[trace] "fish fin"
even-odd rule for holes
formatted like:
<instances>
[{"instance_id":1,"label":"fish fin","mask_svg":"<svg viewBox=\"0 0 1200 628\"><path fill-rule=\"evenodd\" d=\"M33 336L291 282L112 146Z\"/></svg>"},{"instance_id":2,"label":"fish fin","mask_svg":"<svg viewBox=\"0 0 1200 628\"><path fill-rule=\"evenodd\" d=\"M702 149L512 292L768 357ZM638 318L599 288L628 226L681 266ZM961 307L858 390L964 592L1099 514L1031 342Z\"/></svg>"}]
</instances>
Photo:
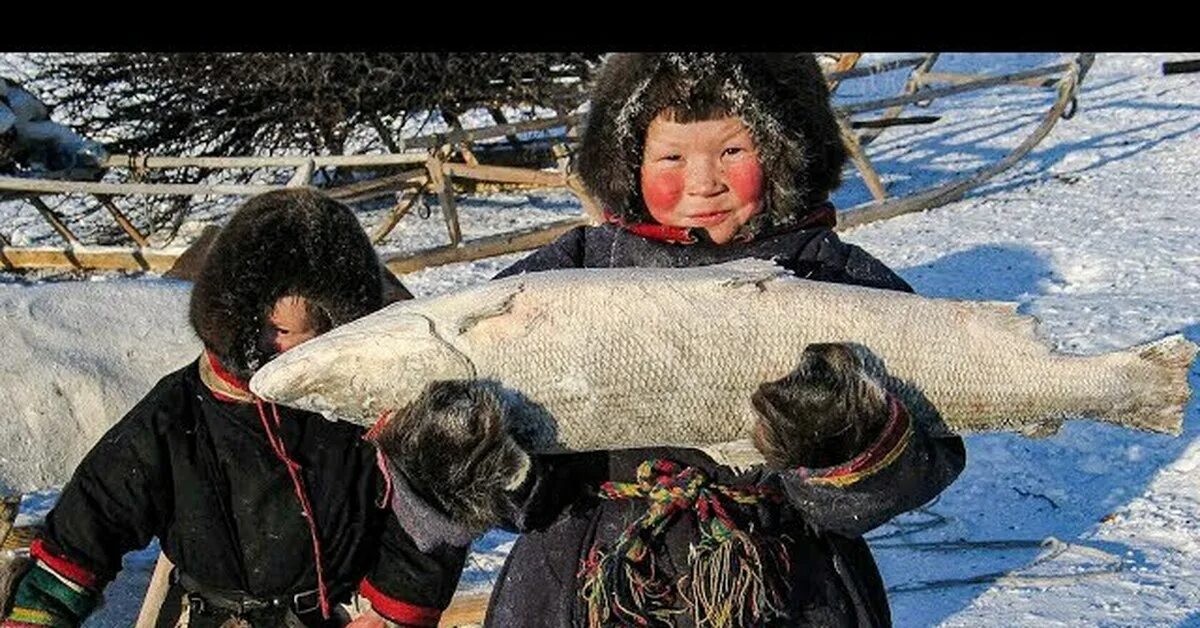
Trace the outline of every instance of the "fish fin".
<instances>
[{"instance_id":1,"label":"fish fin","mask_svg":"<svg viewBox=\"0 0 1200 628\"><path fill-rule=\"evenodd\" d=\"M1107 417L1111 421L1137 428L1156 432L1177 435L1181 433L1184 410L1192 391L1188 381L1188 373L1200 347L1180 335L1176 334L1151 342L1135 346L1118 354L1133 361L1128 367L1128 379L1138 383L1138 389Z\"/></svg>"},{"instance_id":2,"label":"fish fin","mask_svg":"<svg viewBox=\"0 0 1200 628\"><path fill-rule=\"evenodd\" d=\"M1037 439L1047 438L1056 434L1061 428L1064 422L1062 418L1056 419L1049 419L1037 422L1031 423L1022 428L1019 432L1025 437Z\"/></svg>"},{"instance_id":3,"label":"fish fin","mask_svg":"<svg viewBox=\"0 0 1200 628\"><path fill-rule=\"evenodd\" d=\"M1174 334L1161 339L1133 347L1131 350L1137 353L1139 357L1163 368L1173 371L1185 371L1190 367L1200 348L1182 335Z\"/></svg>"},{"instance_id":4,"label":"fish fin","mask_svg":"<svg viewBox=\"0 0 1200 628\"><path fill-rule=\"evenodd\" d=\"M739 471L746 471L765 462L763 456L752 443L750 439L742 439L721 443L715 443L703 446L697 447L719 464L727 466Z\"/></svg>"},{"instance_id":5,"label":"fish fin","mask_svg":"<svg viewBox=\"0 0 1200 628\"><path fill-rule=\"evenodd\" d=\"M992 314L993 322L1000 328L1019 335L1032 337L1036 336L1036 329L1039 321L1034 315L1019 313L1020 303L1004 301L983 301L972 304Z\"/></svg>"},{"instance_id":6,"label":"fish fin","mask_svg":"<svg viewBox=\"0 0 1200 628\"><path fill-rule=\"evenodd\" d=\"M456 315L447 327L447 332L459 335L467 333L479 323L486 320L509 313L517 296L524 290L524 283L518 282L496 284L493 289L483 291L471 308Z\"/></svg>"},{"instance_id":7,"label":"fish fin","mask_svg":"<svg viewBox=\"0 0 1200 628\"><path fill-rule=\"evenodd\" d=\"M762 291L764 283L778 278L791 276L790 272L773 261L754 258L743 258L711 266L711 268L720 272L734 275L722 279L719 285L734 288L752 284Z\"/></svg>"}]
</instances>

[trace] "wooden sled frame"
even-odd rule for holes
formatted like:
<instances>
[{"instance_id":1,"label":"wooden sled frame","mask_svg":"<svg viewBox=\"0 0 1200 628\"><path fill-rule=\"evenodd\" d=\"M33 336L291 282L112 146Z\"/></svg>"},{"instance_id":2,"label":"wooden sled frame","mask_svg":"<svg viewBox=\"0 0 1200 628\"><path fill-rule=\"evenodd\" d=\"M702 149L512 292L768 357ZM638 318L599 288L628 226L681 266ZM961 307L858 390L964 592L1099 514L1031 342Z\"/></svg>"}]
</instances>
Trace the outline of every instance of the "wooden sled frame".
<instances>
[{"instance_id":1,"label":"wooden sled frame","mask_svg":"<svg viewBox=\"0 0 1200 628\"><path fill-rule=\"evenodd\" d=\"M397 202L367 231L376 244L384 240L424 193L437 194L450 244L414 252L384 255L384 261L393 272L402 274L437 265L474 260L538 248L575 226L598 223L602 218L569 165L567 145L582 118L578 114L464 130L457 127L449 132L408 139L399 153L376 155L273 157L165 157L117 154L107 161L109 170L127 173L128 183L54 181L0 176L0 200L27 202L64 242L58 247L16 247L0 229L0 269L112 270L166 272L186 250L182 247L155 247L119 208L118 199L158 195L193 197L248 196L283 187L308 185L316 168L330 166L345 168L400 167L402 172L325 190L336 198L351 203L394 194ZM834 107L852 163L871 194L872 200L840 212L838 229L846 229L901 214L924 210L956 200L1018 162L1051 131L1059 118L1072 115L1075 95L1095 56L1082 52L1067 62L1001 75L968 75L933 71L938 53L889 60L862 66L860 53L841 53L827 77L832 90L853 79L904 70L910 72L900 95ZM932 122L928 117L900 118L906 106L1000 85L1017 85L1057 91L1056 99L1035 130L1004 158L976 172L902 197L890 197L865 149L891 126ZM481 182L501 187L566 188L578 197L584 210L580 216L497 235L465 240L458 217L455 182ZM553 171L479 164L471 147L481 141L552 129L566 129L565 140L553 147L560 165ZM42 197L65 195L93 198L128 236L131 246L97 246L82 242ZM287 185L183 184L149 184L135 181L146 170L187 167L214 169L292 168L294 173ZM856 115L882 110L882 114L872 120L853 120Z\"/></svg>"}]
</instances>

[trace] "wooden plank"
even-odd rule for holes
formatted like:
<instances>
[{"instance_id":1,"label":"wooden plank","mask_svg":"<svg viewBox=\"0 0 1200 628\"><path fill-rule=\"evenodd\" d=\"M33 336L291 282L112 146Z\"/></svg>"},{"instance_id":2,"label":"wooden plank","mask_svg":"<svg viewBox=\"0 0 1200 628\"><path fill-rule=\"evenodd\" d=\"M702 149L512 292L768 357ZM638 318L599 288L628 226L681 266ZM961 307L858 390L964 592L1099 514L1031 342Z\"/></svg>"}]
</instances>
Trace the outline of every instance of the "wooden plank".
<instances>
[{"instance_id":1,"label":"wooden plank","mask_svg":"<svg viewBox=\"0 0 1200 628\"><path fill-rule=\"evenodd\" d=\"M423 150L399 153L353 155L286 156L188 157L133 155L111 155L105 162L105 167L135 170L193 167L218 169L278 167L300 167L310 161L317 167L360 167L421 164L425 159L427 153Z\"/></svg>"},{"instance_id":2,"label":"wooden plank","mask_svg":"<svg viewBox=\"0 0 1200 628\"><path fill-rule=\"evenodd\" d=\"M826 75L827 81L838 82L849 79L875 75L907 67L918 66L926 60L926 56L914 57L885 61L869 65L855 67L841 68L842 62L839 58L838 67ZM856 54L861 57L860 53L845 53L849 54Z\"/></svg>"},{"instance_id":3,"label":"wooden plank","mask_svg":"<svg viewBox=\"0 0 1200 628\"><path fill-rule=\"evenodd\" d=\"M291 188L305 187L310 184L315 168L315 164L313 159L308 159L305 163L297 167L295 172L285 187Z\"/></svg>"},{"instance_id":4,"label":"wooden plank","mask_svg":"<svg viewBox=\"0 0 1200 628\"><path fill-rule=\"evenodd\" d=\"M963 197L967 192L981 183L1008 169L1033 149L1052 129L1075 96L1080 80L1094 58L1084 53L1076 62L1071 64L1067 75L1058 85L1059 92L1055 103L1032 134L1002 160L972 174L922 192L881 202L863 204L839 213L837 229L843 230L908 213L929 209Z\"/></svg>"},{"instance_id":5,"label":"wooden plank","mask_svg":"<svg viewBox=\"0 0 1200 628\"><path fill-rule=\"evenodd\" d=\"M567 180L567 188L579 199L585 214L588 217L591 224L596 225L602 224L605 220L603 211L598 204L590 196L587 192L581 177L578 173L572 173Z\"/></svg>"},{"instance_id":6,"label":"wooden plank","mask_svg":"<svg viewBox=\"0 0 1200 628\"><path fill-rule=\"evenodd\" d=\"M468 130L434 134L406 140L405 145L410 148L415 147L429 149L452 143L457 144L472 142L501 137L516 133L537 131L578 124L582 119L582 115L577 114L540 119Z\"/></svg>"},{"instance_id":7,"label":"wooden plank","mask_svg":"<svg viewBox=\"0 0 1200 628\"><path fill-rule=\"evenodd\" d=\"M507 118L499 106L488 106L487 110L495 123L499 125L504 125L508 124ZM517 135L513 133L505 134L506 141L513 146L519 145L520 141Z\"/></svg>"},{"instance_id":8,"label":"wooden plank","mask_svg":"<svg viewBox=\"0 0 1200 628\"><path fill-rule=\"evenodd\" d=\"M450 604L442 614L439 624L441 628L449 628L468 625L483 624L490 598L490 591L488 592L463 594L454 596Z\"/></svg>"},{"instance_id":9,"label":"wooden plank","mask_svg":"<svg viewBox=\"0 0 1200 628\"><path fill-rule=\"evenodd\" d=\"M10 241L4 234L0 233L0 266L3 266L5 270L15 270L14 266L5 254L4 249L12 246Z\"/></svg>"},{"instance_id":10,"label":"wooden plank","mask_svg":"<svg viewBox=\"0 0 1200 628\"><path fill-rule=\"evenodd\" d=\"M846 115L881 109L896 105L909 104L984 88L1019 82L1027 79L1061 73L1075 66L1071 63L1063 63L994 77L990 77L967 83L940 88L921 90L908 95L869 101L835 107L836 112Z\"/></svg>"},{"instance_id":11,"label":"wooden plank","mask_svg":"<svg viewBox=\"0 0 1200 628\"><path fill-rule=\"evenodd\" d=\"M462 242L461 228L459 222L454 191L450 181L443 169L446 165L436 153L428 158L426 165L430 180L430 185L438 194L442 212L447 227L451 245L456 246Z\"/></svg>"},{"instance_id":12,"label":"wooden plank","mask_svg":"<svg viewBox=\"0 0 1200 628\"><path fill-rule=\"evenodd\" d=\"M877 202L887 198L886 188L877 172L866 156L856 137L844 118L837 116L837 122L842 141L852 161L860 173L868 189Z\"/></svg>"},{"instance_id":13,"label":"wooden plank","mask_svg":"<svg viewBox=\"0 0 1200 628\"><path fill-rule=\"evenodd\" d=\"M325 191L329 196L347 203L357 202L387 194L393 193L407 186L416 185L425 185L429 180L425 169L421 168L340 186Z\"/></svg>"},{"instance_id":14,"label":"wooden plank","mask_svg":"<svg viewBox=\"0 0 1200 628\"><path fill-rule=\"evenodd\" d=\"M385 265L396 274L400 275L429 267L452 263L471 261L499 255L535 249L547 244L574 227L589 224L584 216L552 223L531 229L475 239L464 243L460 246L447 246L431 248L413 253L393 254L384 258Z\"/></svg>"},{"instance_id":15,"label":"wooden plank","mask_svg":"<svg viewBox=\"0 0 1200 628\"><path fill-rule=\"evenodd\" d=\"M79 240L70 230L54 210L53 210L39 197L32 197L28 199L35 207L42 216L52 227L68 244L73 245L81 244Z\"/></svg>"},{"instance_id":16,"label":"wooden plank","mask_svg":"<svg viewBox=\"0 0 1200 628\"><path fill-rule=\"evenodd\" d=\"M114 219L130 238L140 247L146 248L149 245L147 239L117 207L111 197L100 195L95 196L103 206L107 209Z\"/></svg>"},{"instance_id":17,"label":"wooden plank","mask_svg":"<svg viewBox=\"0 0 1200 628\"><path fill-rule=\"evenodd\" d=\"M454 113L444 108L440 109L443 120L451 127L451 133L463 133L464 129L458 116ZM460 153L467 164L478 165L479 161L470 148L470 141L463 141L465 142L455 144L455 150ZM455 151L447 151L448 156Z\"/></svg>"},{"instance_id":18,"label":"wooden plank","mask_svg":"<svg viewBox=\"0 0 1200 628\"><path fill-rule=\"evenodd\" d=\"M919 77L931 70L939 57L940 53L930 53L924 57L923 61L910 72L902 91L902 95L912 94L920 88ZM863 149L880 136L888 126L875 126L858 135L858 143ZM889 108L874 121L877 124L883 124L889 121L897 119L904 110L905 105L901 104Z\"/></svg>"},{"instance_id":19,"label":"wooden plank","mask_svg":"<svg viewBox=\"0 0 1200 628\"><path fill-rule=\"evenodd\" d=\"M0 254L7 258L14 269L52 269L75 268L86 270L117 270L165 272L171 268L175 261L183 252L184 248L134 250L117 247L101 247L97 246L79 247L69 249L48 247L13 247L7 246L0 249Z\"/></svg>"},{"instance_id":20,"label":"wooden plank","mask_svg":"<svg viewBox=\"0 0 1200 628\"><path fill-rule=\"evenodd\" d=\"M862 58L862 53L856 52L847 52L840 55L832 71L826 76L828 89L831 95L836 91L846 73L853 69L858 62Z\"/></svg>"},{"instance_id":21,"label":"wooden plank","mask_svg":"<svg viewBox=\"0 0 1200 628\"><path fill-rule=\"evenodd\" d=\"M399 222L411 209L426 190L423 186L414 190L408 191L374 228L371 232L370 237L373 244L377 244L384 240L394 229Z\"/></svg>"},{"instance_id":22,"label":"wooden plank","mask_svg":"<svg viewBox=\"0 0 1200 628\"><path fill-rule=\"evenodd\" d=\"M169 575L174 566L164 554L160 552L139 613L134 628L154 628L158 618L159 612L169 590Z\"/></svg>"},{"instance_id":23,"label":"wooden plank","mask_svg":"<svg viewBox=\"0 0 1200 628\"><path fill-rule=\"evenodd\" d=\"M248 185L226 184L207 185L185 184L129 184L44 180L0 176L0 190L10 190L51 194L131 195L217 196L251 196L273 190L286 189L282 185Z\"/></svg>"},{"instance_id":24,"label":"wooden plank","mask_svg":"<svg viewBox=\"0 0 1200 628\"><path fill-rule=\"evenodd\" d=\"M565 187L566 183L563 174L559 172L549 172L538 170L490 165L474 165L458 163L443 163L445 173L454 177L469 179L550 187Z\"/></svg>"},{"instance_id":25,"label":"wooden plank","mask_svg":"<svg viewBox=\"0 0 1200 628\"><path fill-rule=\"evenodd\" d=\"M949 72L927 72L916 78L921 86L936 84L964 84L978 81L988 78L988 75ZM1015 81L1010 84L1036 88L1054 87L1059 79L1057 77L1049 78L1044 77Z\"/></svg>"}]
</instances>

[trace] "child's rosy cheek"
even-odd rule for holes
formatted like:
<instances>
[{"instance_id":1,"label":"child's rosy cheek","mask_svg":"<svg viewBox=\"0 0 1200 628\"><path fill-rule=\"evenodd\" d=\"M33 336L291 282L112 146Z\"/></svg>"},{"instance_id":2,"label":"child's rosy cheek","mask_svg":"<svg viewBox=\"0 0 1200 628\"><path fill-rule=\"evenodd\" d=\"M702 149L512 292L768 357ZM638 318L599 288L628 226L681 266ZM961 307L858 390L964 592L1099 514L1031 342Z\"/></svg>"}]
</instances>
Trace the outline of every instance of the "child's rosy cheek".
<instances>
[{"instance_id":1,"label":"child's rosy cheek","mask_svg":"<svg viewBox=\"0 0 1200 628\"><path fill-rule=\"evenodd\" d=\"M757 159L746 159L730 166L727 171L727 179L738 199L744 203L754 202L761 200L763 192L763 171L761 165Z\"/></svg>"},{"instance_id":2,"label":"child's rosy cheek","mask_svg":"<svg viewBox=\"0 0 1200 628\"><path fill-rule=\"evenodd\" d=\"M643 171L641 179L643 198L648 208L656 210L674 208L681 198L684 185L683 173L676 169L668 172Z\"/></svg>"}]
</instances>

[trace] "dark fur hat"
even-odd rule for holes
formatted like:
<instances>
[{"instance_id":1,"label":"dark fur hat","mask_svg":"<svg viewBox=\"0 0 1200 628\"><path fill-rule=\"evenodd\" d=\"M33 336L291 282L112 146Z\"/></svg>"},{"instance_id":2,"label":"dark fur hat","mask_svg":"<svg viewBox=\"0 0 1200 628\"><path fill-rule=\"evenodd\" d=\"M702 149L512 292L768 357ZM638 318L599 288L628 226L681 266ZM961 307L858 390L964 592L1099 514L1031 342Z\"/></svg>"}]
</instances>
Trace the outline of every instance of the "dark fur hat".
<instances>
[{"instance_id":1,"label":"dark fur hat","mask_svg":"<svg viewBox=\"0 0 1200 628\"><path fill-rule=\"evenodd\" d=\"M312 189L288 189L261 194L246 201L233 215L213 243L191 293L190 316L192 326L204 344L232 374L246 381L273 355L258 345L262 330L277 299L290 294L308 299L310 314L327 326L338 326L383 307L381 267L371 243L350 208Z\"/></svg>"},{"instance_id":2,"label":"dark fur hat","mask_svg":"<svg viewBox=\"0 0 1200 628\"><path fill-rule=\"evenodd\" d=\"M677 122L691 122L731 115L740 117L748 126L758 146L768 188L764 213L776 224L785 224L803 216L838 186L846 155L829 101L828 87L812 54L727 53L636 53L611 55L600 70L592 89L591 106L578 157L578 170L589 192L605 210L631 223L652 221L641 197L639 174L646 132L653 118L669 109Z\"/></svg>"}]
</instances>

